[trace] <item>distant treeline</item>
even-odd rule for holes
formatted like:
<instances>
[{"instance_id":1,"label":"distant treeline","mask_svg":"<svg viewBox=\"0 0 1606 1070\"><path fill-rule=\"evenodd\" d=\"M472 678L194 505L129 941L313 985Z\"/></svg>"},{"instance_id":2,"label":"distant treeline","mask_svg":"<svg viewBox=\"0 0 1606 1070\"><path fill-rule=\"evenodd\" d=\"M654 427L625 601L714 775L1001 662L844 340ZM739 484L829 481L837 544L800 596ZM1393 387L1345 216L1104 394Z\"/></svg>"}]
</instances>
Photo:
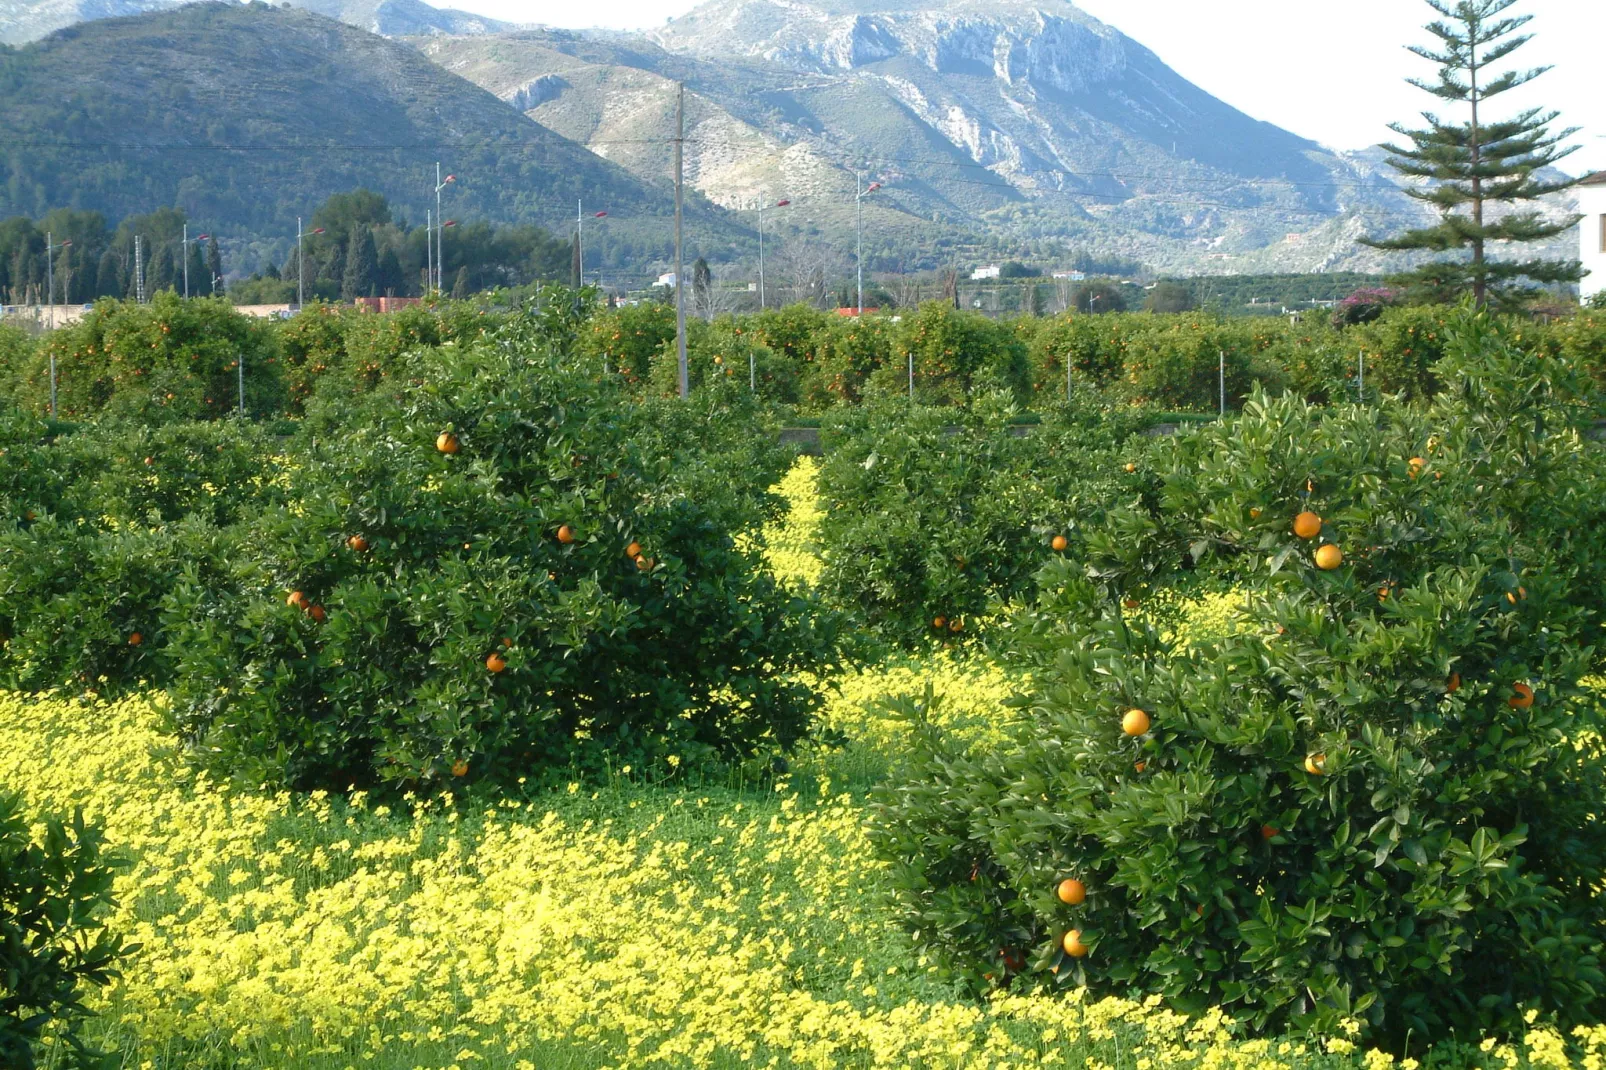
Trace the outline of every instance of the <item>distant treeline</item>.
<instances>
[{"instance_id":1,"label":"distant treeline","mask_svg":"<svg viewBox=\"0 0 1606 1070\"><path fill-rule=\"evenodd\" d=\"M187 248L184 243L185 214L172 207L124 219L113 228L100 213L67 209L55 210L38 221L19 216L0 221L0 304L88 303L104 296L130 300L136 296L136 238L143 263L146 298L164 291L185 292L185 263L188 259L188 294L207 297L225 290L238 305L295 301L298 278L303 279L306 297L330 300L377 296L418 296L425 286L426 230L395 219L385 198L368 190L332 195L307 220L303 245L306 261L303 278L294 245L282 265L271 264L246 279L223 285L228 270L217 235L205 235L191 226ZM498 226L476 221L446 227L442 242L444 288L459 295L565 276L570 271L571 244L534 225ZM54 261L54 294L50 294L51 257Z\"/></svg>"}]
</instances>

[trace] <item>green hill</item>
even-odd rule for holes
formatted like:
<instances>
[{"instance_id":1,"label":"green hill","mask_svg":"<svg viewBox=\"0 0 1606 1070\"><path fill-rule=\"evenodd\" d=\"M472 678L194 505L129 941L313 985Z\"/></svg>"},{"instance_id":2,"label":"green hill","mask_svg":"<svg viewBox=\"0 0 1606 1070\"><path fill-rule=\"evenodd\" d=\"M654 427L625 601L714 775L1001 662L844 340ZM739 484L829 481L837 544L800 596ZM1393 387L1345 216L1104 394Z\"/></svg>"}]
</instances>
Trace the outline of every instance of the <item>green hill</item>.
<instances>
[{"instance_id":1,"label":"green hill","mask_svg":"<svg viewBox=\"0 0 1606 1070\"><path fill-rule=\"evenodd\" d=\"M644 180L576 145L407 47L307 11L261 4L200 3L165 12L79 24L20 49L0 49L0 109L8 128L0 144L0 215L38 216L63 206L100 211L113 220L167 206L182 207L193 226L234 236L294 235L295 223L330 194L362 186L384 194L398 211L417 223L434 204L434 162L457 176L445 199L448 218L541 223L562 230L574 216L577 198L611 216L589 244L600 258L649 267L669 255L673 196L666 184ZM741 238L705 201L691 199L692 231L711 242Z\"/></svg>"}]
</instances>

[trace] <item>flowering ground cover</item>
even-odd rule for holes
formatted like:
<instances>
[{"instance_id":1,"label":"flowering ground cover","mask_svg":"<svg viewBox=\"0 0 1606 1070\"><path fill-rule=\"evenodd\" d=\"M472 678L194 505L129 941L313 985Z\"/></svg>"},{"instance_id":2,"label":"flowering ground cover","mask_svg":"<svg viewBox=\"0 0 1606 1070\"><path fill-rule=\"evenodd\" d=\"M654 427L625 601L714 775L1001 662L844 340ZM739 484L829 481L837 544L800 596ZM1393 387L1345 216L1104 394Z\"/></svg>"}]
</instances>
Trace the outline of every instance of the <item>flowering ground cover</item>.
<instances>
[{"instance_id":1,"label":"flowering ground cover","mask_svg":"<svg viewBox=\"0 0 1606 1070\"><path fill-rule=\"evenodd\" d=\"M147 694L114 702L59 696L0 695L0 783L25 786L30 805L59 812L80 805L126 859L113 926L142 946L119 983L97 997L89 1036L133 1067L496 1067L745 1066L1008 1067L1039 1065L1105 1069L1394 1066L1388 1054L1359 1051L1347 1036L1244 1039L1218 1012L1190 1020L1151 1002L1002 993L978 1001L917 956L891 916L863 822L868 789L899 751L904 725L875 705L878 698L936 688L945 730L981 739L1007 718L1008 679L990 662L937 653L903 658L842 676L825 714L833 743L808 750L779 778L650 784L631 768L616 769L610 783L492 801L469 794L380 804L370 798L226 791L185 771L160 724L162 697ZM1565 1038L1539 1026L1525 1036L1454 1054L1458 1060L1492 1067L1606 1065L1606 1026ZM806 480L796 479L789 548L792 574L806 573Z\"/></svg>"}]
</instances>

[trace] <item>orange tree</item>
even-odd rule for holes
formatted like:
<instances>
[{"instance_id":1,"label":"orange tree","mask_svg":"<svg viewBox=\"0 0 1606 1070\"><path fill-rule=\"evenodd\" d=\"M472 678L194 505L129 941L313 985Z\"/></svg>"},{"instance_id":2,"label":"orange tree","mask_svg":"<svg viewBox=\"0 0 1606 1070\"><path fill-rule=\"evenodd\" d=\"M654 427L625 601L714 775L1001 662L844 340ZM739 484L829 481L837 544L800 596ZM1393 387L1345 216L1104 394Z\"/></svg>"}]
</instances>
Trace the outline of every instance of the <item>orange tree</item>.
<instances>
[{"instance_id":1,"label":"orange tree","mask_svg":"<svg viewBox=\"0 0 1606 1070\"><path fill-rule=\"evenodd\" d=\"M53 435L44 423L15 415L0 423L0 595L0 681L13 689L40 690L57 686L113 691L166 680L165 632L161 624L161 602L184 573L210 580L219 576L231 542L225 529L246 519L268 501L281 500L273 439L256 426L236 421L192 421L144 427L111 423Z\"/></svg>"},{"instance_id":2,"label":"orange tree","mask_svg":"<svg viewBox=\"0 0 1606 1070\"><path fill-rule=\"evenodd\" d=\"M51 357L57 361L58 411L65 418L84 418L103 414L130 417L146 422L179 419L210 419L230 415L238 409L239 360L244 360L245 405L252 414L282 411L287 401L273 326L238 313L223 299L186 300L164 290L145 305L103 299L79 322L55 332L38 345L24 369L17 387L17 401L32 412L48 411Z\"/></svg>"},{"instance_id":3,"label":"orange tree","mask_svg":"<svg viewBox=\"0 0 1606 1070\"><path fill-rule=\"evenodd\" d=\"M900 398L881 398L831 411L821 434L826 450L820 475L822 594L884 637L907 645L933 636L951 641L971 637L994 603L1018 598L1034 590L1034 576L1057 536L1070 542L1111 503L1140 492L1146 476L1137 463L1146 447L1126 440L1145 422L1142 413L1108 411L1090 388L1076 394L1073 407L1049 413L1041 425L1029 428L1011 426L1016 410L1006 393L985 394L965 409L912 406Z\"/></svg>"},{"instance_id":4,"label":"orange tree","mask_svg":"<svg viewBox=\"0 0 1606 1070\"><path fill-rule=\"evenodd\" d=\"M791 746L806 734L817 695L796 674L828 666L836 654L833 625L806 600L788 593L760 563L740 521L752 515L749 469L730 463L721 482L699 471L708 461L691 444L647 452L636 444L653 412L632 407L597 361L577 360L552 345L532 312L481 343L423 355L386 389L315 421L326 430L303 443L289 478L293 507L264 510L222 585L182 582L165 604L174 668L172 718L198 765L247 783L437 788L455 780L508 782L596 772L609 762L652 772Z\"/></svg>"},{"instance_id":5,"label":"orange tree","mask_svg":"<svg viewBox=\"0 0 1606 1070\"><path fill-rule=\"evenodd\" d=\"M1086 540L1082 559L1045 565L1040 603L1018 621L1019 653L1035 676L1010 743L980 755L954 749L927 729L907 771L879 800L873 839L890 866L898 907L919 943L963 976L1118 993L1159 993L1184 1009L1219 1004L1260 1030L1361 1018L1376 1041L1404 1048L1455 1034L1519 1028L1528 1010L1576 1023L1606 1012L1600 952L1606 913L1597 890L1606 855L1600 701L1580 681L1599 667L1606 557L1606 471L1599 448L1578 435L1574 368L1522 352L1483 318L1461 314L1439 374L1458 388L1433 407L1312 410L1296 400L1253 399L1242 418L1177 443L1155 509L1116 510ZM1213 571L1244 593L1235 628L1214 636L1160 628L1125 609L1129 599ZM1068 878L1086 890L1075 904L1056 894Z\"/></svg>"}]
</instances>

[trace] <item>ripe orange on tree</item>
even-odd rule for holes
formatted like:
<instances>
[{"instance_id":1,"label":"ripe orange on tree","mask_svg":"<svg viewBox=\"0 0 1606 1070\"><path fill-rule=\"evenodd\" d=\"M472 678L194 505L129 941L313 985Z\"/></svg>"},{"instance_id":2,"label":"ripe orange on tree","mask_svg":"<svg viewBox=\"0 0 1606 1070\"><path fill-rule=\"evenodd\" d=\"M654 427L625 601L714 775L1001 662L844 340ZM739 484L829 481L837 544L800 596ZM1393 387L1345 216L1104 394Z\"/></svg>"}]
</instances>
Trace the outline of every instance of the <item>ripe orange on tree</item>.
<instances>
[{"instance_id":1,"label":"ripe orange on tree","mask_svg":"<svg viewBox=\"0 0 1606 1070\"><path fill-rule=\"evenodd\" d=\"M1081 930L1073 929L1066 932L1062 940L1062 946L1065 953L1074 958L1083 958L1089 953L1089 947L1081 941Z\"/></svg>"},{"instance_id":2,"label":"ripe orange on tree","mask_svg":"<svg viewBox=\"0 0 1606 1070\"><path fill-rule=\"evenodd\" d=\"M1063 552L1068 546L1068 540L1062 535L1055 535L1051 541L1051 547L1054 552Z\"/></svg>"},{"instance_id":3,"label":"ripe orange on tree","mask_svg":"<svg viewBox=\"0 0 1606 1070\"><path fill-rule=\"evenodd\" d=\"M1338 568L1343 563L1343 553L1336 544L1326 544L1318 548L1315 554L1315 563L1321 570L1332 570Z\"/></svg>"},{"instance_id":4,"label":"ripe orange on tree","mask_svg":"<svg viewBox=\"0 0 1606 1070\"><path fill-rule=\"evenodd\" d=\"M947 619L943 616L939 615L933 619L932 624L933 628L939 630L944 629L947 625Z\"/></svg>"},{"instance_id":5,"label":"ripe orange on tree","mask_svg":"<svg viewBox=\"0 0 1606 1070\"><path fill-rule=\"evenodd\" d=\"M1280 834L1280 830L1268 824L1263 824L1261 828L1261 834L1264 840L1268 841Z\"/></svg>"},{"instance_id":6,"label":"ripe orange on tree","mask_svg":"<svg viewBox=\"0 0 1606 1070\"><path fill-rule=\"evenodd\" d=\"M457 454L461 447L458 439L453 433L442 431L436 439L436 449L443 454Z\"/></svg>"},{"instance_id":7,"label":"ripe orange on tree","mask_svg":"<svg viewBox=\"0 0 1606 1070\"><path fill-rule=\"evenodd\" d=\"M1322 525L1322 518L1311 511L1304 511L1297 515L1293 524L1293 530L1295 535L1301 538L1308 539L1313 538L1320 533Z\"/></svg>"},{"instance_id":8,"label":"ripe orange on tree","mask_svg":"<svg viewBox=\"0 0 1606 1070\"><path fill-rule=\"evenodd\" d=\"M950 632L959 632L963 630L963 623L962 618L956 618L949 621L948 625Z\"/></svg>"},{"instance_id":9,"label":"ripe orange on tree","mask_svg":"<svg viewBox=\"0 0 1606 1070\"><path fill-rule=\"evenodd\" d=\"M309 616L317 623L323 623L326 619L327 615L325 609L320 605L312 605L307 611Z\"/></svg>"},{"instance_id":10,"label":"ripe orange on tree","mask_svg":"<svg viewBox=\"0 0 1606 1070\"><path fill-rule=\"evenodd\" d=\"M1251 519L1258 519L1262 514L1261 508L1257 507L1251 507L1249 510L1249 515Z\"/></svg>"},{"instance_id":11,"label":"ripe orange on tree","mask_svg":"<svg viewBox=\"0 0 1606 1070\"><path fill-rule=\"evenodd\" d=\"M501 673L506 667L506 662L500 654L494 652L487 657L485 662L486 668L493 674Z\"/></svg>"},{"instance_id":12,"label":"ripe orange on tree","mask_svg":"<svg viewBox=\"0 0 1606 1070\"><path fill-rule=\"evenodd\" d=\"M1305 769L1309 774L1318 776L1323 775L1325 768L1325 754L1319 753L1307 756L1304 765Z\"/></svg>"},{"instance_id":13,"label":"ripe orange on tree","mask_svg":"<svg viewBox=\"0 0 1606 1070\"><path fill-rule=\"evenodd\" d=\"M347 541L348 547L355 552L359 553L364 552L368 549L369 545L366 539L361 535L352 535Z\"/></svg>"},{"instance_id":14,"label":"ripe orange on tree","mask_svg":"<svg viewBox=\"0 0 1606 1070\"><path fill-rule=\"evenodd\" d=\"M1425 459L1419 456L1413 456L1408 463L1408 470L1410 478L1416 479L1425 466Z\"/></svg>"},{"instance_id":15,"label":"ripe orange on tree","mask_svg":"<svg viewBox=\"0 0 1606 1070\"><path fill-rule=\"evenodd\" d=\"M132 646L140 646L144 640L140 632L135 632L131 633L128 639L128 644Z\"/></svg>"},{"instance_id":16,"label":"ripe orange on tree","mask_svg":"<svg viewBox=\"0 0 1606 1070\"><path fill-rule=\"evenodd\" d=\"M1140 601L1134 598L1125 598L1122 603L1124 608L1130 611L1134 611L1140 608Z\"/></svg>"},{"instance_id":17,"label":"ripe orange on tree","mask_svg":"<svg viewBox=\"0 0 1606 1070\"><path fill-rule=\"evenodd\" d=\"M1125 471L1129 473L1135 473L1137 467L1135 463L1129 462L1125 465Z\"/></svg>"},{"instance_id":18,"label":"ripe orange on tree","mask_svg":"<svg viewBox=\"0 0 1606 1070\"><path fill-rule=\"evenodd\" d=\"M467 774L469 767L467 761L462 759L455 760L451 767L452 774L457 777L461 777Z\"/></svg>"},{"instance_id":19,"label":"ripe orange on tree","mask_svg":"<svg viewBox=\"0 0 1606 1070\"><path fill-rule=\"evenodd\" d=\"M1458 672L1452 672L1447 679L1446 684L1446 694L1453 694L1458 691L1461 685L1461 678Z\"/></svg>"},{"instance_id":20,"label":"ripe orange on tree","mask_svg":"<svg viewBox=\"0 0 1606 1070\"><path fill-rule=\"evenodd\" d=\"M654 566L655 562L650 558L643 555L635 557L635 561L638 569L642 571L650 571Z\"/></svg>"},{"instance_id":21,"label":"ripe orange on tree","mask_svg":"<svg viewBox=\"0 0 1606 1070\"><path fill-rule=\"evenodd\" d=\"M1522 709L1530 708L1534 704L1535 695L1532 687L1525 683L1519 682L1513 685L1513 694L1508 700L1508 705L1513 708Z\"/></svg>"},{"instance_id":22,"label":"ripe orange on tree","mask_svg":"<svg viewBox=\"0 0 1606 1070\"><path fill-rule=\"evenodd\" d=\"M1123 717L1121 725L1124 734L1134 737L1143 735L1149 731L1151 722L1146 712L1135 708L1128 711Z\"/></svg>"},{"instance_id":23,"label":"ripe orange on tree","mask_svg":"<svg viewBox=\"0 0 1606 1070\"><path fill-rule=\"evenodd\" d=\"M307 609L308 601L303 591L295 590L288 595L286 601L286 605L299 609Z\"/></svg>"},{"instance_id":24,"label":"ripe orange on tree","mask_svg":"<svg viewBox=\"0 0 1606 1070\"><path fill-rule=\"evenodd\" d=\"M627 557L634 559L641 555L642 549L638 542L632 541L626 548L625 553Z\"/></svg>"},{"instance_id":25,"label":"ripe orange on tree","mask_svg":"<svg viewBox=\"0 0 1606 1070\"><path fill-rule=\"evenodd\" d=\"M570 544L574 542L576 537L574 531L569 525L566 524L559 527L556 534L557 540L563 544Z\"/></svg>"},{"instance_id":26,"label":"ripe orange on tree","mask_svg":"<svg viewBox=\"0 0 1606 1070\"><path fill-rule=\"evenodd\" d=\"M1082 881L1072 878L1063 879L1057 886L1056 893L1061 902L1070 905L1079 905L1086 899L1086 887Z\"/></svg>"}]
</instances>

